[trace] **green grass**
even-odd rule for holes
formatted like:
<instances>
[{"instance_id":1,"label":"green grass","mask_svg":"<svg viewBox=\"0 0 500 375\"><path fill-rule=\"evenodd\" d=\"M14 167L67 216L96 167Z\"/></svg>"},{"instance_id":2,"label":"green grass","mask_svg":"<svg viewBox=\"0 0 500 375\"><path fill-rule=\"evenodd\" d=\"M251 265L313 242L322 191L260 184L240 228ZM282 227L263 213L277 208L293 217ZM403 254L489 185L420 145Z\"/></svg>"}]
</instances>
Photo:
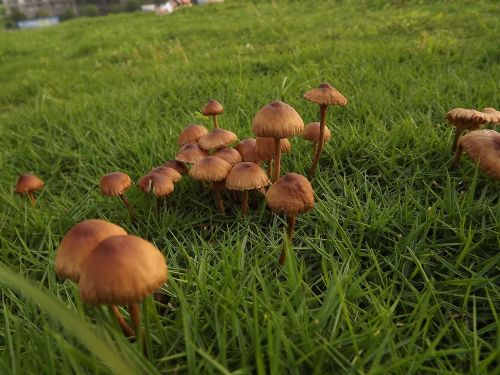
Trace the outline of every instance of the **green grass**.
<instances>
[{"instance_id":1,"label":"green grass","mask_svg":"<svg viewBox=\"0 0 500 375\"><path fill-rule=\"evenodd\" d=\"M117 15L71 21L50 29L0 33L0 262L16 274L0 272L3 281L0 308L0 374L108 373L120 358L140 372L181 373L484 373L499 373L500 343L500 251L500 207L497 182L486 177L465 157L458 171L450 171L452 131L443 118L450 108L499 107L500 66L498 8L496 1L273 1L248 2L228 0L223 4L184 9L163 18L148 14ZM286 218L269 214L262 203L245 219L227 196L228 216L217 214L211 195L185 177L176 188L160 220L156 219L151 199L134 187L128 196L139 211L140 224L131 228L126 211L117 201L100 196L97 186L101 174L117 170L126 171L136 182L146 171L175 156L177 135L187 123L210 123L198 112L209 98L216 98L226 106L221 125L236 132L241 139L251 136L251 121L258 108L279 97L295 107L306 122L317 121L317 108L300 96L326 79L350 99L347 107L330 109L328 122L333 135L320 162L320 173L313 182L317 203L313 211L298 218L296 235L283 270L277 264ZM165 254L171 276L164 290L171 296L169 311L158 314L151 298L144 302L150 359L143 358L137 344L128 343L106 309L86 307L78 298L78 289L70 282L58 283L54 271L54 253L63 235L78 221L99 216L151 241ZM18 173L33 171L47 182L34 209L12 191ZM293 153L284 157L283 170L305 174L311 161L309 144L293 138ZM93 347L95 339L105 346L110 356Z\"/></svg>"}]
</instances>

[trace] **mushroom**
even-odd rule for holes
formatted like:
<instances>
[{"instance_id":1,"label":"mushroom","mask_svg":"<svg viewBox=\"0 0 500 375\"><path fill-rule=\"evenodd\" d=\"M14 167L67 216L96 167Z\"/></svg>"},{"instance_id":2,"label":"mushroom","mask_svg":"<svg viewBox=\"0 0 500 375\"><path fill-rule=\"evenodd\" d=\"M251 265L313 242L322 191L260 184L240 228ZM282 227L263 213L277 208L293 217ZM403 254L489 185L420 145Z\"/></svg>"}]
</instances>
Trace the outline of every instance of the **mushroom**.
<instances>
[{"instance_id":1,"label":"mushroom","mask_svg":"<svg viewBox=\"0 0 500 375\"><path fill-rule=\"evenodd\" d=\"M176 156L176 160L182 162L194 164L195 163L204 157L208 155L208 153L200 148L197 144L194 143L184 144Z\"/></svg>"},{"instance_id":2,"label":"mushroom","mask_svg":"<svg viewBox=\"0 0 500 375\"><path fill-rule=\"evenodd\" d=\"M280 101L274 101L258 111L253 120L252 125L252 130L257 137L261 137L274 138L275 146L275 152L274 161L275 165L272 180L273 183L279 178L280 172L280 157L281 153L280 140L286 138L300 134L304 126L303 120L297 112L289 105Z\"/></svg>"},{"instance_id":3,"label":"mushroom","mask_svg":"<svg viewBox=\"0 0 500 375\"><path fill-rule=\"evenodd\" d=\"M146 193L150 193L151 192L155 195L156 199L157 214L159 217L160 213L163 199L168 195L173 192L174 188L174 184L170 177L164 174L153 172L143 177L139 180L138 185L141 190Z\"/></svg>"},{"instance_id":4,"label":"mushroom","mask_svg":"<svg viewBox=\"0 0 500 375\"><path fill-rule=\"evenodd\" d=\"M301 137L306 140L313 142L313 158L315 157L317 145L319 144L321 129L319 122L313 122L306 125L306 126L301 134ZM331 138L331 132L325 124L323 138L323 142L328 142Z\"/></svg>"},{"instance_id":5,"label":"mushroom","mask_svg":"<svg viewBox=\"0 0 500 375\"><path fill-rule=\"evenodd\" d=\"M32 207L35 207L36 199L34 193L39 190L44 186L44 182L36 176L32 174L27 174L20 175L17 181L15 189L15 193L23 194L21 193L27 193L29 199Z\"/></svg>"},{"instance_id":6,"label":"mushroom","mask_svg":"<svg viewBox=\"0 0 500 375\"><path fill-rule=\"evenodd\" d=\"M190 176L199 181L207 181L212 182L213 190L215 191L217 207L220 213L225 213L223 202L220 193L220 186L213 183L225 180L231 169L231 164L222 159L212 156L207 156L196 163L189 171Z\"/></svg>"},{"instance_id":7,"label":"mushroom","mask_svg":"<svg viewBox=\"0 0 500 375\"><path fill-rule=\"evenodd\" d=\"M147 241L139 237L128 235L116 235L108 238L100 242L83 263L80 275L79 286L80 297L86 303L92 306L106 304L117 310L117 305L127 305L134 324L135 332L139 331L141 318L139 303L147 296L160 288L167 280L168 273L165 259L158 249ZM134 335L134 330L130 330L124 333L130 336Z\"/></svg>"},{"instance_id":8,"label":"mushroom","mask_svg":"<svg viewBox=\"0 0 500 375\"><path fill-rule=\"evenodd\" d=\"M217 128L211 132L206 135L202 137L198 140L198 144L202 149L207 150L211 150L220 148L225 147L229 145L237 140L236 134L230 131L223 129Z\"/></svg>"},{"instance_id":9,"label":"mushroom","mask_svg":"<svg viewBox=\"0 0 500 375\"><path fill-rule=\"evenodd\" d=\"M500 134L494 130L486 129L481 129L467 134L460 138L455 159L454 166L458 165L460 157L464 150L469 156L479 167L486 174L496 179L500 179Z\"/></svg>"},{"instance_id":10,"label":"mushroom","mask_svg":"<svg viewBox=\"0 0 500 375\"><path fill-rule=\"evenodd\" d=\"M256 141L257 155L260 160L266 160L268 164L268 175L271 176L272 174L272 163L274 159L276 153L275 146L275 142L273 138L256 137ZM280 139L280 154L288 153L291 152L291 145L288 139Z\"/></svg>"},{"instance_id":11,"label":"mushroom","mask_svg":"<svg viewBox=\"0 0 500 375\"><path fill-rule=\"evenodd\" d=\"M115 172L104 175L101 179L100 182L100 188L103 195L110 196L119 196L123 203L128 208L132 223L136 222L135 221L135 214L132 206L124 195L127 189L128 190L132 183L131 179L127 174L120 172Z\"/></svg>"},{"instance_id":12,"label":"mushroom","mask_svg":"<svg viewBox=\"0 0 500 375\"><path fill-rule=\"evenodd\" d=\"M316 88L306 92L303 97L311 102L319 104L320 108L320 128L319 141L316 148L316 152L311 167L309 174L309 177L313 177L324 145L324 132L326 121L326 116L328 105L334 105L345 106L347 103L347 99L338 91L327 82L323 82Z\"/></svg>"},{"instance_id":13,"label":"mushroom","mask_svg":"<svg viewBox=\"0 0 500 375\"><path fill-rule=\"evenodd\" d=\"M170 160L166 162L165 163L163 166L174 169L180 174L183 175L181 174L187 173L188 169L183 162L176 160Z\"/></svg>"},{"instance_id":14,"label":"mushroom","mask_svg":"<svg viewBox=\"0 0 500 375\"><path fill-rule=\"evenodd\" d=\"M243 191L242 206L242 211L243 215L248 215L248 194L249 190L258 189L268 185L270 182L266 173L258 164L251 162L242 162L234 165L226 179L225 186L229 189Z\"/></svg>"},{"instance_id":15,"label":"mushroom","mask_svg":"<svg viewBox=\"0 0 500 375\"><path fill-rule=\"evenodd\" d=\"M488 122L486 118L483 113L472 109L455 108L446 113L446 118L449 123L455 126L455 135L454 140L452 146L452 151L455 152L457 148L458 141L460 137L464 130L468 129L469 131L473 131L478 129L484 124ZM455 153L455 159L457 156Z\"/></svg>"},{"instance_id":16,"label":"mushroom","mask_svg":"<svg viewBox=\"0 0 500 375\"><path fill-rule=\"evenodd\" d=\"M494 108L488 107L482 109L482 113L484 113L487 120L489 124L497 125L500 124L500 111L498 111Z\"/></svg>"},{"instance_id":17,"label":"mushroom","mask_svg":"<svg viewBox=\"0 0 500 375\"><path fill-rule=\"evenodd\" d=\"M213 116L213 129L217 129L218 128L217 115L223 114L224 110L223 106L218 101L211 99L205 105L202 110L202 114L205 116Z\"/></svg>"},{"instance_id":18,"label":"mushroom","mask_svg":"<svg viewBox=\"0 0 500 375\"><path fill-rule=\"evenodd\" d=\"M168 177L172 182L172 183L176 183L181 180L182 176L181 175L178 171L173 168L169 167L162 166L154 168L150 171L150 174L156 173L164 175Z\"/></svg>"},{"instance_id":19,"label":"mushroom","mask_svg":"<svg viewBox=\"0 0 500 375\"><path fill-rule=\"evenodd\" d=\"M204 126L195 124L192 124L184 128L179 137L178 143L180 147L181 146L182 146L189 143L196 143L199 139L200 138L205 135L208 134L208 131Z\"/></svg>"},{"instance_id":20,"label":"mushroom","mask_svg":"<svg viewBox=\"0 0 500 375\"><path fill-rule=\"evenodd\" d=\"M247 139L241 141L235 148L240 154L243 162L252 162L260 164L261 160L258 156L257 151L257 143L256 139L251 138Z\"/></svg>"},{"instance_id":21,"label":"mushroom","mask_svg":"<svg viewBox=\"0 0 500 375\"><path fill-rule=\"evenodd\" d=\"M283 176L268 189L265 198L268 205L274 213L285 213L288 218L288 226L287 235L290 242L291 242L297 215L301 214L314 208L314 193L311 185L308 179L301 175L294 173L289 173ZM280 264L284 264L285 258L285 249L283 248L280 257Z\"/></svg>"},{"instance_id":22,"label":"mushroom","mask_svg":"<svg viewBox=\"0 0 500 375\"><path fill-rule=\"evenodd\" d=\"M233 166L238 163L242 163L242 158L239 152L236 150L232 148L228 147L224 147L217 150L212 154L212 156L220 158L226 161Z\"/></svg>"}]
</instances>

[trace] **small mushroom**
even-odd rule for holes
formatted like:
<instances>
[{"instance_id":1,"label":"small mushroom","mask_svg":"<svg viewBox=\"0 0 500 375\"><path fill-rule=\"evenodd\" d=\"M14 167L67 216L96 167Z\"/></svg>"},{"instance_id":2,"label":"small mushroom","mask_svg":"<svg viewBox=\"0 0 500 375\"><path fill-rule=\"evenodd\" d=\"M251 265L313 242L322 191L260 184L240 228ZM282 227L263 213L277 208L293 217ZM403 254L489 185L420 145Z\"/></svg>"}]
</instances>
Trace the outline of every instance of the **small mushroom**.
<instances>
[{"instance_id":1,"label":"small mushroom","mask_svg":"<svg viewBox=\"0 0 500 375\"><path fill-rule=\"evenodd\" d=\"M220 158L226 161L233 166L238 163L242 163L242 158L239 152L236 150L232 148L228 147L224 147L217 150L212 154L212 156Z\"/></svg>"},{"instance_id":2,"label":"small mushroom","mask_svg":"<svg viewBox=\"0 0 500 375\"><path fill-rule=\"evenodd\" d=\"M283 176L268 189L265 198L268 205L274 213L285 213L288 218L288 226L287 235L290 242L291 242L297 215L301 214L314 208L314 193L311 185L308 179L301 175L294 173L289 173ZM284 264L285 258L285 249L283 248L280 257L280 264Z\"/></svg>"},{"instance_id":3,"label":"small mushroom","mask_svg":"<svg viewBox=\"0 0 500 375\"><path fill-rule=\"evenodd\" d=\"M217 129L218 127L217 116L224 113L224 109L222 105L222 104L215 100L211 99L205 105L202 110L202 114L205 116L213 116L213 129Z\"/></svg>"},{"instance_id":4,"label":"small mushroom","mask_svg":"<svg viewBox=\"0 0 500 375\"><path fill-rule=\"evenodd\" d=\"M135 221L135 215L134 210L132 206L124 194L130 187L132 183L131 179L127 174L120 172L115 172L104 175L101 179L100 182L100 188L103 195L110 196L119 196L123 203L128 208L132 223L136 222Z\"/></svg>"},{"instance_id":5,"label":"small mushroom","mask_svg":"<svg viewBox=\"0 0 500 375\"><path fill-rule=\"evenodd\" d=\"M472 131L477 130L484 124L487 123L487 120L483 113L472 109L455 108L446 113L446 118L449 123L455 126L455 135L454 140L452 146L452 151L455 152L457 148L458 141L462 133L466 130Z\"/></svg>"},{"instance_id":6,"label":"small mushroom","mask_svg":"<svg viewBox=\"0 0 500 375\"><path fill-rule=\"evenodd\" d=\"M241 141L235 148L240 154L243 162L252 162L260 164L261 160L258 156L257 151L257 143L256 139L251 138L247 139Z\"/></svg>"},{"instance_id":7,"label":"small mushroom","mask_svg":"<svg viewBox=\"0 0 500 375\"><path fill-rule=\"evenodd\" d=\"M181 175L188 172L188 169L183 162L176 160L170 160L166 162L165 163L163 166L174 169Z\"/></svg>"},{"instance_id":8,"label":"small mushroom","mask_svg":"<svg viewBox=\"0 0 500 375\"><path fill-rule=\"evenodd\" d=\"M319 122L313 122L306 125L306 126L301 134L301 137L306 140L313 142L313 158L315 157L317 145L319 144L321 129ZM329 129L325 125L323 137L323 142L328 142L331 138L331 133Z\"/></svg>"},{"instance_id":9,"label":"small mushroom","mask_svg":"<svg viewBox=\"0 0 500 375\"><path fill-rule=\"evenodd\" d=\"M272 177L272 163L274 159L276 153L275 144L275 140L272 138L257 137L256 140L257 155L260 160L266 160L268 164L268 175ZM280 139L280 155L291 152L292 147L288 139Z\"/></svg>"},{"instance_id":10,"label":"small mushroom","mask_svg":"<svg viewBox=\"0 0 500 375\"><path fill-rule=\"evenodd\" d=\"M200 148L197 144L194 143L184 144L176 156L176 160L178 161L192 164L209 155L208 153Z\"/></svg>"},{"instance_id":11,"label":"small mushroom","mask_svg":"<svg viewBox=\"0 0 500 375\"><path fill-rule=\"evenodd\" d=\"M162 167L157 167L152 169L150 172L152 175L152 173L156 173L164 175L168 177L174 184L181 180L182 176L181 175L178 171L173 168L169 167L161 166Z\"/></svg>"},{"instance_id":12,"label":"small mushroom","mask_svg":"<svg viewBox=\"0 0 500 375\"><path fill-rule=\"evenodd\" d=\"M15 189L15 193L23 194L21 193L27 193L29 199L32 207L35 207L36 199L34 193L39 190L44 186L44 182L36 176L32 174L23 174L18 178Z\"/></svg>"},{"instance_id":13,"label":"small mushroom","mask_svg":"<svg viewBox=\"0 0 500 375\"><path fill-rule=\"evenodd\" d=\"M500 179L500 134L494 130L486 129L481 129L467 134L461 137L458 144L454 165L457 166L462 152L465 151L469 156L479 167L486 174L496 179Z\"/></svg>"},{"instance_id":14,"label":"small mushroom","mask_svg":"<svg viewBox=\"0 0 500 375\"><path fill-rule=\"evenodd\" d=\"M223 129L218 128L209 133L198 140L198 144L202 149L207 150L211 150L225 147L229 145L237 140L236 134L230 131Z\"/></svg>"},{"instance_id":15,"label":"small mushroom","mask_svg":"<svg viewBox=\"0 0 500 375\"><path fill-rule=\"evenodd\" d=\"M165 197L172 193L174 189L174 184L170 177L164 174L159 173L155 172L152 172L147 175L143 177L139 180L138 185L141 190L146 193L152 193L155 195L156 199L157 214L159 217L161 210L162 204Z\"/></svg>"},{"instance_id":16,"label":"small mushroom","mask_svg":"<svg viewBox=\"0 0 500 375\"><path fill-rule=\"evenodd\" d=\"M195 124L192 124L184 128L179 137L178 143L180 147L181 146L182 146L189 143L196 143L199 139L200 138L205 135L208 134L208 131L204 126Z\"/></svg>"}]
</instances>

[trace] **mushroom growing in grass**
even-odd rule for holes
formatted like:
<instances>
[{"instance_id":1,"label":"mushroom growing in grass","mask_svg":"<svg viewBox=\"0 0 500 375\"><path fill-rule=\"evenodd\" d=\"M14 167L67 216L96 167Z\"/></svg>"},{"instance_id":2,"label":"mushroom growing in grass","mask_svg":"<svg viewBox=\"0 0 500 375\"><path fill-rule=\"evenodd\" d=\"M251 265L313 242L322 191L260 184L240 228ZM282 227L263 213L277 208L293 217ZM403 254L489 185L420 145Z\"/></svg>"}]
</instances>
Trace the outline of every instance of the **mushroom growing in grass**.
<instances>
[{"instance_id":1,"label":"mushroom growing in grass","mask_svg":"<svg viewBox=\"0 0 500 375\"><path fill-rule=\"evenodd\" d=\"M462 152L466 152L469 156L479 167L486 174L496 179L500 179L500 134L494 130L486 129L482 129L467 134L460 138L457 148L454 164L455 168L458 165Z\"/></svg>"},{"instance_id":2,"label":"mushroom growing in grass","mask_svg":"<svg viewBox=\"0 0 500 375\"><path fill-rule=\"evenodd\" d=\"M162 166L154 168L148 173L152 174L155 173L164 175L170 179L174 184L180 181L182 177L180 173L176 170L173 168Z\"/></svg>"},{"instance_id":3,"label":"mushroom growing in grass","mask_svg":"<svg viewBox=\"0 0 500 375\"><path fill-rule=\"evenodd\" d=\"M226 161L233 166L238 163L242 163L242 158L239 152L236 150L232 148L228 147L224 147L217 150L212 154L212 156L220 158Z\"/></svg>"},{"instance_id":4,"label":"mushroom growing in grass","mask_svg":"<svg viewBox=\"0 0 500 375\"><path fill-rule=\"evenodd\" d=\"M156 199L157 214L159 217L164 198L174 191L174 184L171 178L167 175L154 172L155 173L150 173L139 180L138 185L141 190L146 193L152 193L155 195Z\"/></svg>"},{"instance_id":5,"label":"mushroom growing in grass","mask_svg":"<svg viewBox=\"0 0 500 375\"><path fill-rule=\"evenodd\" d=\"M223 129L218 128L209 133L198 140L198 144L202 149L207 150L212 150L225 147L229 145L237 140L236 134L230 131Z\"/></svg>"},{"instance_id":6,"label":"mushroom growing in grass","mask_svg":"<svg viewBox=\"0 0 500 375\"><path fill-rule=\"evenodd\" d=\"M316 88L306 92L303 97L307 100L320 105L320 128L319 141L316 148L316 152L313 160L309 174L309 177L314 176L315 170L318 164L324 144L324 134L326 122L326 115L328 106L331 105L345 106L347 103L347 99L338 91L327 82L323 82Z\"/></svg>"},{"instance_id":7,"label":"mushroom growing in grass","mask_svg":"<svg viewBox=\"0 0 500 375\"><path fill-rule=\"evenodd\" d=\"M207 156L196 163L189 171L190 176L199 181L207 181L212 183L216 198L216 204L220 213L225 213L223 202L220 193L220 185L215 183L225 180L229 173L232 167L229 163L222 159L212 156Z\"/></svg>"},{"instance_id":8,"label":"mushroom growing in grass","mask_svg":"<svg viewBox=\"0 0 500 375\"><path fill-rule=\"evenodd\" d=\"M208 156L208 153L200 148L197 144L193 143L189 143L184 145L176 155L176 160L181 162L193 164L205 157Z\"/></svg>"},{"instance_id":9,"label":"mushroom growing in grass","mask_svg":"<svg viewBox=\"0 0 500 375\"><path fill-rule=\"evenodd\" d=\"M274 101L258 111L253 120L252 125L252 130L257 137L261 137L274 138L275 147L274 168L272 182L274 182L279 178L280 172L280 159L281 153L280 140L289 137L299 135L302 131L304 127L303 121L299 114L289 105L280 101Z\"/></svg>"},{"instance_id":10,"label":"mushroom growing in grass","mask_svg":"<svg viewBox=\"0 0 500 375\"><path fill-rule=\"evenodd\" d=\"M307 125L304 129L301 135L303 139L313 142L313 159L316 154L317 148L320 142L320 136L321 130L319 122L312 122ZM323 135L323 142L328 142L331 138L331 132L325 124Z\"/></svg>"},{"instance_id":11,"label":"mushroom growing in grass","mask_svg":"<svg viewBox=\"0 0 500 375\"><path fill-rule=\"evenodd\" d=\"M276 153L275 144L275 140L272 138L256 137L256 149L257 155L259 159L267 161L268 165L268 175L272 177L272 164ZM282 154L291 152L291 145L288 139L280 139L280 155Z\"/></svg>"},{"instance_id":12,"label":"mushroom growing in grass","mask_svg":"<svg viewBox=\"0 0 500 375\"><path fill-rule=\"evenodd\" d=\"M288 225L287 236L289 241L291 242L293 235L294 228L297 216L314 208L314 193L311 185L308 179L301 175L294 173L288 173L282 177L269 188L266 194L266 202L274 213L285 213L288 218ZM280 257L280 264L284 264L285 258L285 248L283 247Z\"/></svg>"},{"instance_id":13,"label":"mushroom growing in grass","mask_svg":"<svg viewBox=\"0 0 500 375\"><path fill-rule=\"evenodd\" d=\"M87 258L82 266L79 283L80 298L86 303L93 306L105 304L117 309L117 305L127 305L134 325L134 330L129 328L125 335L130 336L138 333L141 325L140 310L139 304L144 298L160 288L167 280L168 273L165 259L158 249L152 244L141 238L129 235L116 235L108 238L100 242Z\"/></svg>"},{"instance_id":14,"label":"mushroom growing in grass","mask_svg":"<svg viewBox=\"0 0 500 375\"><path fill-rule=\"evenodd\" d=\"M242 162L234 165L226 179L225 185L228 189L241 191L243 192L242 205L242 211L243 215L248 215L248 196L249 190L258 189L268 185L270 182L266 173L258 164L251 162Z\"/></svg>"},{"instance_id":15,"label":"mushroom growing in grass","mask_svg":"<svg viewBox=\"0 0 500 375\"><path fill-rule=\"evenodd\" d=\"M15 193L22 194L26 192L33 208L34 206L35 208L36 200L34 193L42 188L44 184L43 180L32 174L23 174L18 178L15 189Z\"/></svg>"},{"instance_id":16,"label":"mushroom growing in grass","mask_svg":"<svg viewBox=\"0 0 500 375\"><path fill-rule=\"evenodd\" d=\"M217 115L223 114L224 110L222 104L215 100L211 99L205 105L202 110L202 114L205 116L213 116L213 129L217 129L218 127Z\"/></svg>"},{"instance_id":17,"label":"mushroom growing in grass","mask_svg":"<svg viewBox=\"0 0 500 375\"><path fill-rule=\"evenodd\" d=\"M170 160L166 162L165 161L164 167L171 168L177 171L181 175L188 172L188 169L183 162L176 160Z\"/></svg>"},{"instance_id":18,"label":"mushroom growing in grass","mask_svg":"<svg viewBox=\"0 0 500 375\"><path fill-rule=\"evenodd\" d=\"M132 223L136 222L135 221L135 214L132 206L124 194L130 187L132 183L131 179L127 174L120 172L115 172L104 175L101 179L100 182L100 188L103 195L110 196L119 196L123 203L128 208Z\"/></svg>"},{"instance_id":19,"label":"mushroom growing in grass","mask_svg":"<svg viewBox=\"0 0 500 375\"><path fill-rule=\"evenodd\" d=\"M455 108L446 113L446 118L449 123L455 126L455 135L454 140L452 146L452 151L455 152L456 151L458 142L462 133L466 130L472 131L477 130L484 124L488 122L486 118L483 113L472 109ZM455 159L457 156L455 153Z\"/></svg>"},{"instance_id":20,"label":"mushroom growing in grass","mask_svg":"<svg viewBox=\"0 0 500 375\"><path fill-rule=\"evenodd\" d=\"M258 156L257 151L257 143L256 139L251 138L247 139L241 141L235 148L240 154L243 162L251 162L255 163L260 164L261 160Z\"/></svg>"},{"instance_id":21,"label":"mushroom growing in grass","mask_svg":"<svg viewBox=\"0 0 500 375\"><path fill-rule=\"evenodd\" d=\"M196 143L199 139L200 138L205 135L208 134L208 131L204 126L195 124L192 124L184 128L179 137L178 143L180 147L181 146L182 146L189 143Z\"/></svg>"},{"instance_id":22,"label":"mushroom growing in grass","mask_svg":"<svg viewBox=\"0 0 500 375\"><path fill-rule=\"evenodd\" d=\"M494 108L489 107L481 109L483 114L484 112L485 116L485 117L489 124L496 125L500 124L500 111L498 111Z\"/></svg>"}]
</instances>

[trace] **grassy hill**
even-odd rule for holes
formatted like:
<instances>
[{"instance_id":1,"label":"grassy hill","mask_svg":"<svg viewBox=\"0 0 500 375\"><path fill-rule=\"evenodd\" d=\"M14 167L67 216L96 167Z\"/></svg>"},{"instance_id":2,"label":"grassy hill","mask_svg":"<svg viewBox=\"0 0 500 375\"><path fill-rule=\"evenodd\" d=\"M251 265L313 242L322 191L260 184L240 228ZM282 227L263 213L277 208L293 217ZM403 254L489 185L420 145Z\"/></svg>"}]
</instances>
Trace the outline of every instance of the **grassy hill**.
<instances>
[{"instance_id":1,"label":"grassy hill","mask_svg":"<svg viewBox=\"0 0 500 375\"><path fill-rule=\"evenodd\" d=\"M74 20L43 30L0 32L0 262L19 276L3 276L0 310L0 373L106 373L119 360L146 373L382 373L496 373L500 356L499 217L498 186L465 158L457 172L450 169L452 131L443 118L450 108L499 107L500 64L498 6L495 1L237 1L222 4L194 7L159 18L151 14L131 14ZM228 216L217 215L211 194L185 178L173 193L159 221L150 200L134 187L128 195L140 214L138 227L132 227L120 202L100 196L97 184L101 175L117 170L125 171L135 180L176 154L178 133L189 123L210 123L199 111L210 97L225 104L221 124L244 138L251 137L251 119L262 106L279 97L294 107L307 123L317 120L317 107L302 99L303 93L326 79L349 99L348 107L331 109L328 125L332 132L314 182L316 209L298 219L296 237L285 268L278 267L277 260L284 233L285 217L271 215L262 204L245 219L227 196ZM158 313L151 298L144 305L149 359L143 358L138 344L129 344L106 309L83 306L74 284L57 282L53 266L55 251L63 235L78 221L99 217L121 225L129 232L153 241L168 260L170 278L165 290L171 298L168 311ZM35 210L11 191L18 174L33 171L47 182ZM306 174L311 161L310 145L299 139L292 139L293 153L284 157L282 170ZM24 279L44 290L30 290Z\"/></svg>"}]
</instances>

